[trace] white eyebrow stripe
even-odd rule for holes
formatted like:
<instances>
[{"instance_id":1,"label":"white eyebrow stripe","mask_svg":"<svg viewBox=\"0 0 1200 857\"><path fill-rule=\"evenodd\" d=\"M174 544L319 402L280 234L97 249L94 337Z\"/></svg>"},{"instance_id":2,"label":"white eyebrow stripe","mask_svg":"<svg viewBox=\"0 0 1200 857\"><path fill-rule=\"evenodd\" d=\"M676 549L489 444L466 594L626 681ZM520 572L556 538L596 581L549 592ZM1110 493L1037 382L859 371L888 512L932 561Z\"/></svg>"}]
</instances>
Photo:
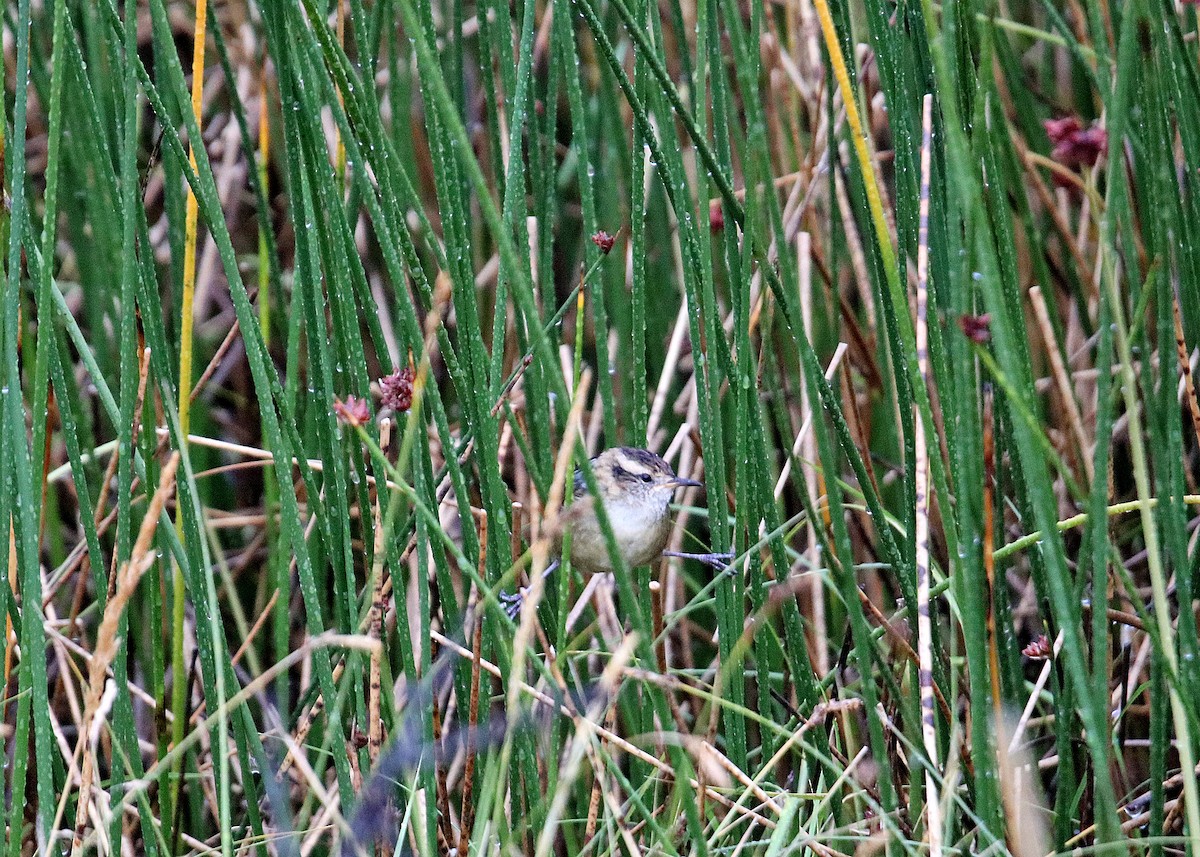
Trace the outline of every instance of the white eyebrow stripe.
<instances>
[{"instance_id":1,"label":"white eyebrow stripe","mask_svg":"<svg viewBox=\"0 0 1200 857\"><path fill-rule=\"evenodd\" d=\"M641 475L654 473L655 469L650 467L645 463L629 456L622 455L615 464L625 471L634 475Z\"/></svg>"}]
</instances>

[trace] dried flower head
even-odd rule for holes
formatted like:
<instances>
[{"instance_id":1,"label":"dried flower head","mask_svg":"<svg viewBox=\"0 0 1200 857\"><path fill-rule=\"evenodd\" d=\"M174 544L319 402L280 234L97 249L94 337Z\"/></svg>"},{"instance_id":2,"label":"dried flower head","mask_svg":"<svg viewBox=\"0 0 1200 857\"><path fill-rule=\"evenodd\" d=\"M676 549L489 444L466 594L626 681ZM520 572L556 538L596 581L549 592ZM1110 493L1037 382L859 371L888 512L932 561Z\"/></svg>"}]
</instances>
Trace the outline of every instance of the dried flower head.
<instances>
[{"instance_id":1,"label":"dried flower head","mask_svg":"<svg viewBox=\"0 0 1200 857\"><path fill-rule=\"evenodd\" d=\"M723 231L725 227L725 219L722 204L719 199L710 200L709 209L709 224L711 233L717 233Z\"/></svg>"},{"instance_id":2,"label":"dried flower head","mask_svg":"<svg viewBox=\"0 0 1200 857\"><path fill-rule=\"evenodd\" d=\"M412 407L415 373L410 365L380 379L382 405L399 413L407 412Z\"/></svg>"},{"instance_id":3,"label":"dried flower head","mask_svg":"<svg viewBox=\"0 0 1200 857\"><path fill-rule=\"evenodd\" d=\"M977 344L986 344L990 339L990 314L980 315L962 315L959 319L959 324L965 336Z\"/></svg>"},{"instance_id":4,"label":"dried flower head","mask_svg":"<svg viewBox=\"0 0 1200 857\"><path fill-rule=\"evenodd\" d=\"M1097 161L1107 150L1107 134L1105 129L1095 124L1085 127L1076 116L1058 118L1042 122L1053 146L1052 158L1067 167L1094 166Z\"/></svg>"},{"instance_id":5,"label":"dried flower head","mask_svg":"<svg viewBox=\"0 0 1200 857\"><path fill-rule=\"evenodd\" d=\"M336 398L334 399L333 408L338 419L342 424L354 427L364 426L370 419L370 411L368 402L353 395L348 395L344 401Z\"/></svg>"},{"instance_id":6,"label":"dried flower head","mask_svg":"<svg viewBox=\"0 0 1200 857\"><path fill-rule=\"evenodd\" d=\"M1049 660L1053 654L1053 648L1045 634L1039 635L1022 650L1022 654L1033 660Z\"/></svg>"},{"instance_id":7,"label":"dried flower head","mask_svg":"<svg viewBox=\"0 0 1200 857\"><path fill-rule=\"evenodd\" d=\"M604 230L599 230L591 236L592 242L600 249L602 253L607 254L611 251L615 243L615 236L611 235Z\"/></svg>"}]
</instances>

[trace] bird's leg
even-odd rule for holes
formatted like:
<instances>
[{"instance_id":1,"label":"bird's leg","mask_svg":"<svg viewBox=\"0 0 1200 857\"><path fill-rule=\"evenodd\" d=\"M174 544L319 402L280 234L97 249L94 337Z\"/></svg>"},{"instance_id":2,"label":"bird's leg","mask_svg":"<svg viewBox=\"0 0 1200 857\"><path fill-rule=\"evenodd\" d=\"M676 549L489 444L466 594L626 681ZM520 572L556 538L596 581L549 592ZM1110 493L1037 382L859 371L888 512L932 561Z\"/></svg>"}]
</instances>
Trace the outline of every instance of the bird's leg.
<instances>
[{"instance_id":1,"label":"bird's leg","mask_svg":"<svg viewBox=\"0 0 1200 857\"><path fill-rule=\"evenodd\" d=\"M693 553L670 551L663 551L663 556L685 559L692 559L703 563L719 571L724 571L728 569L730 561L734 558L735 554L731 552L697 553Z\"/></svg>"},{"instance_id":2,"label":"bird's leg","mask_svg":"<svg viewBox=\"0 0 1200 857\"><path fill-rule=\"evenodd\" d=\"M498 594L498 598L510 620L515 621L520 612L524 599L528 592L529 587L521 587L514 593L503 591ZM559 567L560 561L556 559L542 571L542 578L545 579Z\"/></svg>"}]
</instances>

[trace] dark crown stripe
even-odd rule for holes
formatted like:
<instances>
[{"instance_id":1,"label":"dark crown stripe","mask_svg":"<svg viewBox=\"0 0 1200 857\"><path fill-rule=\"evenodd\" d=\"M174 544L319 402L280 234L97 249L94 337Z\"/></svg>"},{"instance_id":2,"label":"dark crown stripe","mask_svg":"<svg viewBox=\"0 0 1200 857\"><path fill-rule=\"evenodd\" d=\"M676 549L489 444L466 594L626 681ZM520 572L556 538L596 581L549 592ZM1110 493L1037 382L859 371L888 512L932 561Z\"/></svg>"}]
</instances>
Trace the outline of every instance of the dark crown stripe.
<instances>
[{"instance_id":1,"label":"dark crown stripe","mask_svg":"<svg viewBox=\"0 0 1200 857\"><path fill-rule=\"evenodd\" d=\"M640 448L622 447L620 452L629 462L638 464L653 472L672 474L673 472L667 462L654 453Z\"/></svg>"}]
</instances>

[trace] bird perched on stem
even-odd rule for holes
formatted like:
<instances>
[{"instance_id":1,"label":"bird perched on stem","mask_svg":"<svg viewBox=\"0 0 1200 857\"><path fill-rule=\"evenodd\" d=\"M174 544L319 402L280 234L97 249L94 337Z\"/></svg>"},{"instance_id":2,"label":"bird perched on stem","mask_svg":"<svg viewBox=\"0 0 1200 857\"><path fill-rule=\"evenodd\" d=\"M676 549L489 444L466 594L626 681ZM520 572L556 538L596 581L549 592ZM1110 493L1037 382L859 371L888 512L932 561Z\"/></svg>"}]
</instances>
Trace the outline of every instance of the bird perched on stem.
<instances>
[{"instance_id":1,"label":"bird perched on stem","mask_svg":"<svg viewBox=\"0 0 1200 857\"><path fill-rule=\"evenodd\" d=\"M662 457L644 449L629 447L613 447L591 460L591 467L616 543L627 568L645 565L663 553L671 530L670 504L677 486L703 487L699 481L678 477ZM595 510L595 497L591 496L583 472L576 471L574 486L574 502L561 515L561 530L555 537L555 552L560 551L564 532L571 532L571 563L590 574L614 571L604 533Z\"/></svg>"},{"instance_id":2,"label":"bird perched on stem","mask_svg":"<svg viewBox=\"0 0 1200 857\"><path fill-rule=\"evenodd\" d=\"M704 487L701 482L676 476L668 463L655 453L635 447L613 447L591 459L591 468L617 546L627 568L648 564L664 553L671 528L670 504L676 488L685 486ZM596 497L591 495L583 471L576 471L574 483L574 502L561 513L559 531L553 534L555 554L561 552L564 535L569 532L571 536L570 560L573 566L592 574L614 572L605 536L596 511ZM523 593L500 595L511 617L519 612ZM727 555L705 554L670 554L699 560L714 564L718 560L729 559ZM543 574L549 575L558 565L556 560Z\"/></svg>"}]
</instances>

